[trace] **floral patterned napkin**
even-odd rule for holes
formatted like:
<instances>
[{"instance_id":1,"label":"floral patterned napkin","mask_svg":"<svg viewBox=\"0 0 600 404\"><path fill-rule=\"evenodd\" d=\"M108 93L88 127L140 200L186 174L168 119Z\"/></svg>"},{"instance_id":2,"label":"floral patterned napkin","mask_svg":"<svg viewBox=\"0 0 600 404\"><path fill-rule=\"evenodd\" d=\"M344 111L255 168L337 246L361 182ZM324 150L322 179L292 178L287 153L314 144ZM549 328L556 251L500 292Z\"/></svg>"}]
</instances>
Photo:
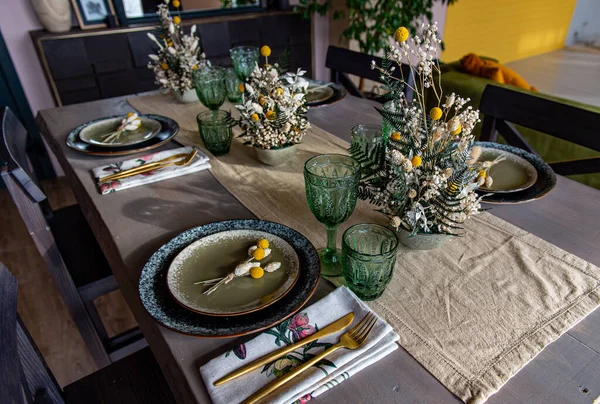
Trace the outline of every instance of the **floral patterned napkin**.
<instances>
[{"instance_id":1,"label":"floral patterned napkin","mask_svg":"<svg viewBox=\"0 0 600 404\"><path fill-rule=\"evenodd\" d=\"M102 195L134 187L159 181L203 170L210 168L209 159L204 153L198 150L197 154L191 163L183 167L175 166L171 166L161 169L118 180L111 181L97 185ZM179 148L151 154L133 159L114 163L93 169L93 175L98 180L106 176L146 164L164 159L174 155L183 153L190 154L193 150L192 146Z\"/></svg>"},{"instance_id":2,"label":"floral patterned napkin","mask_svg":"<svg viewBox=\"0 0 600 404\"><path fill-rule=\"evenodd\" d=\"M348 328L359 322L370 310L347 287L341 286L320 301L301 311L289 319L259 335L250 341L208 362L200 368L201 375L214 404L230 404L239 403L261 388L338 341L344 330L313 342L257 370L217 387L212 383L227 374L285 345L289 345L332 323L350 312L355 314L354 322ZM341 349L328 356L317 365L298 376L281 389L274 392L268 398L268 403L304 403L321 394L397 349L399 337L386 322L380 318L364 346L356 350Z\"/></svg>"}]
</instances>

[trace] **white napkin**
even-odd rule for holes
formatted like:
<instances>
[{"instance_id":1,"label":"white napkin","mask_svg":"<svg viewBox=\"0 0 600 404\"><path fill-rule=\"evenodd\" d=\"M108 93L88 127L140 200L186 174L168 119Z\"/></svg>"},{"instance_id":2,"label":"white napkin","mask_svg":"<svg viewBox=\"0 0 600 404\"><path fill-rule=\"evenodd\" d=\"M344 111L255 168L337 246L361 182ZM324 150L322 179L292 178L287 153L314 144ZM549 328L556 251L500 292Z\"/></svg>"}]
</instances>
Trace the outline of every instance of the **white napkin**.
<instances>
[{"instance_id":1,"label":"white napkin","mask_svg":"<svg viewBox=\"0 0 600 404\"><path fill-rule=\"evenodd\" d=\"M134 187L204 170L210 168L209 157L199 150L191 163L182 167L175 165L153 171L122 179L107 182L97 185L102 195ZM114 174L122 171L167 158L174 155L184 153L188 154L193 151L193 147L183 147L175 149L151 154L145 156L110 164L93 169L93 175L98 180L106 176Z\"/></svg>"},{"instance_id":2,"label":"white napkin","mask_svg":"<svg viewBox=\"0 0 600 404\"><path fill-rule=\"evenodd\" d=\"M342 286L318 302L300 311L290 319L262 333L252 340L208 362L200 368L201 375L214 404L232 404L239 403L263 387L276 379L276 375L300 363L299 359L307 359L327 348L321 344L334 344L338 342L340 335L359 322L371 310L348 289ZM324 365L307 370L268 397L268 402L286 404L298 401L303 403L335 386L398 348L399 336L380 317L364 346L356 350L341 349L328 356ZM350 312L355 312L354 321L347 329L318 340L304 347L273 363L217 387L212 383L227 374L285 345L290 344L334 322Z\"/></svg>"}]
</instances>

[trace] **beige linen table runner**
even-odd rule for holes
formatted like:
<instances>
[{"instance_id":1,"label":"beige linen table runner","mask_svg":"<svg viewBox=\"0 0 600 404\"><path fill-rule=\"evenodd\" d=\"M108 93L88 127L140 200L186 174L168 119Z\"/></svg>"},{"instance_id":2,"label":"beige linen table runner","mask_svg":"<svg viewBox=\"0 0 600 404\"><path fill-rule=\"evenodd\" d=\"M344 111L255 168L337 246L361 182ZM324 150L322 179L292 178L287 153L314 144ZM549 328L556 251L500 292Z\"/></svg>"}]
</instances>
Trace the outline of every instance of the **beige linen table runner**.
<instances>
[{"instance_id":1,"label":"beige linen table runner","mask_svg":"<svg viewBox=\"0 0 600 404\"><path fill-rule=\"evenodd\" d=\"M572 255L537 237L487 213L483 213L468 222L466 236L453 239L440 249L431 251L400 250L393 278L383 296L369 305L400 334L402 346L451 391L466 402L481 403L493 394L546 346L600 305L600 268ZM255 159L253 150L234 140L229 155L211 159L213 174L222 185L259 218L282 223L300 231L317 247L325 246L325 228L312 216L305 199L303 165L310 156L326 153L347 153L348 143L314 126L309 131L295 158L285 165L277 167L264 166ZM129 99L129 103L140 112L166 115L179 123L181 131L176 140L185 145L202 145L194 118L204 107L199 104L183 105L164 95L151 95ZM367 203L359 201L351 219L341 227L340 233L351 224L365 222L386 223ZM230 109L236 114L234 107L226 103L222 109Z\"/></svg>"}]
</instances>

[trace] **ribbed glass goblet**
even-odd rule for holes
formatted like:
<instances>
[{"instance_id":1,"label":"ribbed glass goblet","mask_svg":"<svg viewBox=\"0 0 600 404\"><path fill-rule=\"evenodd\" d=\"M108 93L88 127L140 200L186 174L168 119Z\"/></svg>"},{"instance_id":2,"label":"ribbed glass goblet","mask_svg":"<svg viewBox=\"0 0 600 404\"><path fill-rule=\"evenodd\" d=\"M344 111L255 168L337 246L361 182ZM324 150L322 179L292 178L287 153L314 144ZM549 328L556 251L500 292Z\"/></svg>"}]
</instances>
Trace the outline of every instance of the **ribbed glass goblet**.
<instances>
[{"instance_id":1,"label":"ribbed glass goblet","mask_svg":"<svg viewBox=\"0 0 600 404\"><path fill-rule=\"evenodd\" d=\"M249 46L241 46L230 49L230 54L234 70L239 79L243 82L247 82L247 81L254 69L259 59L259 50L257 47Z\"/></svg>"},{"instance_id":2,"label":"ribbed glass goblet","mask_svg":"<svg viewBox=\"0 0 600 404\"><path fill-rule=\"evenodd\" d=\"M194 84L198 97L202 103L204 105L211 110L217 110L224 103L227 93L225 81L225 70L223 67L215 66L208 66L201 69L196 70L193 75Z\"/></svg>"},{"instance_id":3,"label":"ribbed glass goblet","mask_svg":"<svg viewBox=\"0 0 600 404\"><path fill-rule=\"evenodd\" d=\"M325 225L327 230L327 247L318 251L322 266L322 275L327 276L341 276L340 254L336 247L337 227L349 218L356 206L358 186L361 176L360 164L349 156L330 154L328 155L319 155L311 158L305 163L304 174L307 200L310 208L317 220Z\"/></svg>"}]
</instances>

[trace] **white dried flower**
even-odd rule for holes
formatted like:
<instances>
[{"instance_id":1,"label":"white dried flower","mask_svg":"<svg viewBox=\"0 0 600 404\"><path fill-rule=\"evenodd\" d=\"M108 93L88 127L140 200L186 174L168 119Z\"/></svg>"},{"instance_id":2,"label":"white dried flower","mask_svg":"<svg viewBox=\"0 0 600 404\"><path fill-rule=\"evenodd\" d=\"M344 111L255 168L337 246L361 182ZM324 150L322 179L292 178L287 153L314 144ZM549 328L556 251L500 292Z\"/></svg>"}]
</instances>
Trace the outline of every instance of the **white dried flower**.
<instances>
[{"instance_id":1,"label":"white dried flower","mask_svg":"<svg viewBox=\"0 0 600 404\"><path fill-rule=\"evenodd\" d=\"M253 257L253 253L258 247L255 245L251 246L248 250L248 255L249 257Z\"/></svg>"},{"instance_id":2,"label":"white dried flower","mask_svg":"<svg viewBox=\"0 0 600 404\"><path fill-rule=\"evenodd\" d=\"M413 168L412 162L410 160L406 159L402 162L402 166L405 172L410 172Z\"/></svg>"},{"instance_id":3,"label":"white dried flower","mask_svg":"<svg viewBox=\"0 0 600 404\"><path fill-rule=\"evenodd\" d=\"M281 267L281 263L279 262L271 262L264 267L264 271L270 273L275 271Z\"/></svg>"},{"instance_id":4,"label":"white dried flower","mask_svg":"<svg viewBox=\"0 0 600 404\"><path fill-rule=\"evenodd\" d=\"M448 178L452 175L453 171L454 170L450 167L449 167L445 169L444 172L445 177Z\"/></svg>"},{"instance_id":5,"label":"white dried flower","mask_svg":"<svg viewBox=\"0 0 600 404\"><path fill-rule=\"evenodd\" d=\"M413 199L414 198L417 196L417 193L415 189L410 189L407 194L409 198Z\"/></svg>"},{"instance_id":6,"label":"white dried flower","mask_svg":"<svg viewBox=\"0 0 600 404\"><path fill-rule=\"evenodd\" d=\"M459 118L457 117L453 117L448 123L448 128L450 132L454 132L455 131L460 127L461 123Z\"/></svg>"},{"instance_id":7,"label":"white dried flower","mask_svg":"<svg viewBox=\"0 0 600 404\"><path fill-rule=\"evenodd\" d=\"M455 100L455 95L453 92L452 94L446 97L446 100L443 106L448 109L449 108L454 104Z\"/></svg>"},{"instance_id":8,"label":"white dried flower","mask_svg":"<svg viewBox=\"0 0 600 404\"><path fill-rule=\"evenodd\" d=\"M478 186L482 186L485 182L486 180L483 176L479 176L478 178L477 176L477 184Z\"/></svg>"},{"instance_id":9,"label":"white dried flower","mask_svg":"<svg viewBox=\"0 0 600 404\"><path fill-rule=\"evenodd\" d=\"M487 176L485 180L485 184L486 188L490 188L492 186L493 182L493 178L491 176Z\"/></svg>"},{"instance_id":10,"label":"white dried flower","mask_svg":"<svg viewBox=\"0 0 600 404\"><path fill-rule=\"evenodd\" d=\"M396 216L395 216L390 219L390 226L394 227L392 228L397 228L401 225L401 221L400 217Z\"/></svg>"},{"instance_id":11,"label":"white dried flower","mask_svg":"<svg viewBox=\"0 0 600 404\"><path fill-rule=\"evenodd\" d=\"M237 265L234 271L234 275L237 276L244 276L249 273L250 269L253 267L251 263L244 263Z\"/></svg>"}]
</instances>

